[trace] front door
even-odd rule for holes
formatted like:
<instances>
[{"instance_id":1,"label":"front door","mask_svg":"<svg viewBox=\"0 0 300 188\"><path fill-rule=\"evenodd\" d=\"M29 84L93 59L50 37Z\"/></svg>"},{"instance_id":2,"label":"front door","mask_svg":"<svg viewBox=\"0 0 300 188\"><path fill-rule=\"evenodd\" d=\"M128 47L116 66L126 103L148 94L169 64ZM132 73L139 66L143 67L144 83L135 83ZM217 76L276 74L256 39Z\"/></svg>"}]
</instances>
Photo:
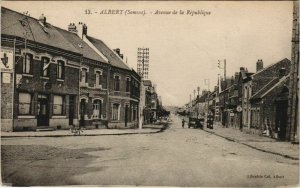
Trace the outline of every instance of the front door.
<instances>
[{"instance_id":1,"label":"front door","mask_svg":"<svg viewBox=\"0 0 300 188\"><path fill-rule=\"evenodd\" d=\"M127 127L128 117L128 105L126 105L125 108L125 127Z\"/></svg>"},{"instance_id":2,"label":"front door","mask_svg":"<svg viewBox=\"0 0 300 188\"><path fill-rule=\"evenodd\" d=\"M73 125L74 113L75 101L75 97L74 96L70 96L69 101L69 125Z\"/></svg>"},{"instance_id":3,"label":"front door","mask_svg":"<svg viewBox=\"0 0 300 188\"><path fill-rule=\"evenodd\" d=\"M288 101L287 100L283 101L277 102L276 107L276 126L278 133L278 138L281 140L285 140L286 131L287 121L287 115Z\"/></svg>"},{"instance_id":4,"label":"front door","mask_svg":"<svg viewBox=\"0 0 300 188\"><path fill-rule=\"evenodd\" d=\"M38 95L38 109L37 122L37 126L49 126L49 109L48 96L44 95Z\"/></svg>"},{"instance_id":5,"label":"front door","mask_svg":"<svg viewBox=\"0 0 300 188\"><path fill-rule=\"evenodd\" d=\"M86 100L85 99L81 99L80 104L80 127L84 127L84 121L86 120L84 120L86 112Z\"/></svg>"}]
</instances>

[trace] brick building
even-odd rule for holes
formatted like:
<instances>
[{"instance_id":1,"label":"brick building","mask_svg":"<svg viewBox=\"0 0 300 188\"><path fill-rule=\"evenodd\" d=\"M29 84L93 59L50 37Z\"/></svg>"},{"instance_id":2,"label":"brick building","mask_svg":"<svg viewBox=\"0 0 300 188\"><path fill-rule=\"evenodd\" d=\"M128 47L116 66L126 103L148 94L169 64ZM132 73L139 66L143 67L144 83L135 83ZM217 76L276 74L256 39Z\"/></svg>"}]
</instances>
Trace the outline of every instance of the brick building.
<instances>
[{"instance_id":1,"label":"brick building","mask_svg":"<svg viewBox=\"0 0 300 188\"><path fill-rule=\"evenodd\" d=\"M46 22L46 18L43 14L38 20L5 8L1 8L2 21L1 34L1 113L1 129L6 131L35 130L39 128L66 129L71 125L79 125L89 128L106 127L110 128L137 127L139 118L139 106L141 77L124 63L119 49L113 50L100 40L87 36L87 26L81 22L77 26L73 23L68 26L68 31L58 28Z\"/></svg>"},{"instance_id":2,"label":"brick building","mask_svg":"<svg viewBox=\"0 0 300 188\"><path fill-rule=\"evenodd\" d=\"M78 121L77 112L79 89L79 65L81 54L59 33L55 27L46 22L46 18L42 15L39 20L27 16L2 7L1 10L1 43L1 48L13 49L15 57L14 58L15 63L14 67L15 71L14 78L15 82L12 86L13 92L13 123L11 127L6 127L5 130L33 130L43 127L49 127L55 129L66 128L71 124L76 124ZM2 105L6 100L1 100ZM1 111L5 113L11 113L7 111Z\"/></svg>"},{"instance_id":3,"label":"brick building","mask_svg":"<svg viewBox=\"0 0 300 188\"><path fill-rule=\"evenodd\" d=\"M68 31L62 29L56 28L82 55L80 63L80 79L79 84L80 88L79 107L79 114L80 126L84 126L86 128L92 128L107 127L107 112L106 108L107 100L107 77L109 69L109 64L106 58L98 54L81 38L83 30L84 24L81 23L75 27L75 23L71 23L68 27Z\"/></svg>"},{"instance_id":4,"label":"brick building","mask_svg":"<svg viewBox=\"0 0 300 188\"><path fill-rule=\"evenodd\" d=\"M125 128L138 127L139 102L139 98L135 97L139 93L131 94L131 89L132 83L131 79L134 78L133 84L134 82L135 84L134 88L139 88L140 83L135 80L140 80L140 77L138 77L134 74L133 76L133 70L128 67L123 61L121 55L118 50L115 51L110 48L102 41L93 37L86 35L86 39L91 47L101 53L108 61L110 65L108 76L108 89L107 87L108 95L108 101L107 106L108 114L107 119L109 128Z\"/></svg>"},{"instance_id":5,"label":"brick building","mask_svg":"<svg viewBox=\"0 0 300 188\"><path fill-rule=\"evenodd\" d=\"M290 67L291 62L287 59L284 59L280 61L270 65L268 67L264 68L263 69L263 64L262 60L258 60L257 65L257 72L249 77L246 77L243 83L242 101L243 115L243 128L245 128L249 130L252 129L256 130L256 126L255 123L251 121L252 114L260 114L260 109L255 108L251 106L251 97L253 96L269 84L275 79L279 79L277 77L284 76L280 74L278 70L282 69L286 70L284 72L285 76L289 73ZM271 124L274 123L275 122L271 122Z\"/></svg>"},{"instance_id":6,"label":"brick building","mask_svg":"<svg viewBox=\"0 0 300 188\"><path fill-rule=\"evenodd\" d=\"M279 77L274 78L250 98L251 108L251 117L250 115L251 128L256 130L257 134L262 134L266 130L270 131L268 134L273 137L281 140L285 140L286 132L287 116L288 92L289 75L285 75L285 68L279 70Z\"/></svg>"}]
</instances>

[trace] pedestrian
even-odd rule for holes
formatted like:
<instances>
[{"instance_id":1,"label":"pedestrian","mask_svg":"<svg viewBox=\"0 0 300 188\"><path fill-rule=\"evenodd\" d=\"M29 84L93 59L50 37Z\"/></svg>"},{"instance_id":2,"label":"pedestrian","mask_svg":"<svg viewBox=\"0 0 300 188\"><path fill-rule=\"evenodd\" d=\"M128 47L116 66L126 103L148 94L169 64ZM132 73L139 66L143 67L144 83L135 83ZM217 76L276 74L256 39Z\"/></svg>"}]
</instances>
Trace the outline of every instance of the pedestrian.
<instances>
[{"instance_id":1,"label":"pedestrian","mask_svg":"<svg viewBox=\"0 0 300 188\"><path fill-rule=\"evenodd\" d=\"M184 128L185 121L186 120L182 119L182 128Z\"/></svg>"}]
</instances>

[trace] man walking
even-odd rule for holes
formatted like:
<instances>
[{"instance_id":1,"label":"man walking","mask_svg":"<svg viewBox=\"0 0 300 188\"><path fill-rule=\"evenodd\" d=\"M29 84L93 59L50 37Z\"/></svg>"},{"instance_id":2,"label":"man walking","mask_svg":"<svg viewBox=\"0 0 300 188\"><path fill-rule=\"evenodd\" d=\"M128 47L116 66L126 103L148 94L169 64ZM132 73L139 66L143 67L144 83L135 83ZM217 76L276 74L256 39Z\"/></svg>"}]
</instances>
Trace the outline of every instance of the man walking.
<instances>
[{"instance_id":1,"label":"man walking","mask_svg":"<svg viewBox=\"0 0 300 188\"><path fill-rule=\"evenodd\" d=\"M186 120L182 119L182 128L184 128L185 121Z\"/></svg>"}]
</instances>

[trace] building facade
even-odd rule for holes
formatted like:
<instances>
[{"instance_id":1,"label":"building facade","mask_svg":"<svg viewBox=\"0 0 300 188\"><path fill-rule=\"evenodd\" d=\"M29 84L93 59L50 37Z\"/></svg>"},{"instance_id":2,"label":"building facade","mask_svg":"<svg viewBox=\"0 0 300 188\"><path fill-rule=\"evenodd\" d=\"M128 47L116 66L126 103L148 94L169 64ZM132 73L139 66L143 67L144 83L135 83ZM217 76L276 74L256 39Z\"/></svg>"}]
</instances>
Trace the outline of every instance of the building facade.
<instances>
[{"instance_id":1,"label":"building facade","mask_svg":"<svg viewBox=\"0 0 300 188\"><path fill-rule=\"evenodd\" d=\"M2 21L1 40L2 40L1 47L7 49L13 49L14 57L14 71L12 88L13 98L12 109L13 119L11 127L3 129L16 131L27 130L35 130L41 128L48 128L57 129L68 128L70 124L78 124L77 108L78 107L79 83L79 66L81 55L65 38L61 36L54 26L46 22L46 18L43 16L38 20L2 7L1 9ZM2 105L6 100L1 100Z\"/></svg>"}]
</instances>

